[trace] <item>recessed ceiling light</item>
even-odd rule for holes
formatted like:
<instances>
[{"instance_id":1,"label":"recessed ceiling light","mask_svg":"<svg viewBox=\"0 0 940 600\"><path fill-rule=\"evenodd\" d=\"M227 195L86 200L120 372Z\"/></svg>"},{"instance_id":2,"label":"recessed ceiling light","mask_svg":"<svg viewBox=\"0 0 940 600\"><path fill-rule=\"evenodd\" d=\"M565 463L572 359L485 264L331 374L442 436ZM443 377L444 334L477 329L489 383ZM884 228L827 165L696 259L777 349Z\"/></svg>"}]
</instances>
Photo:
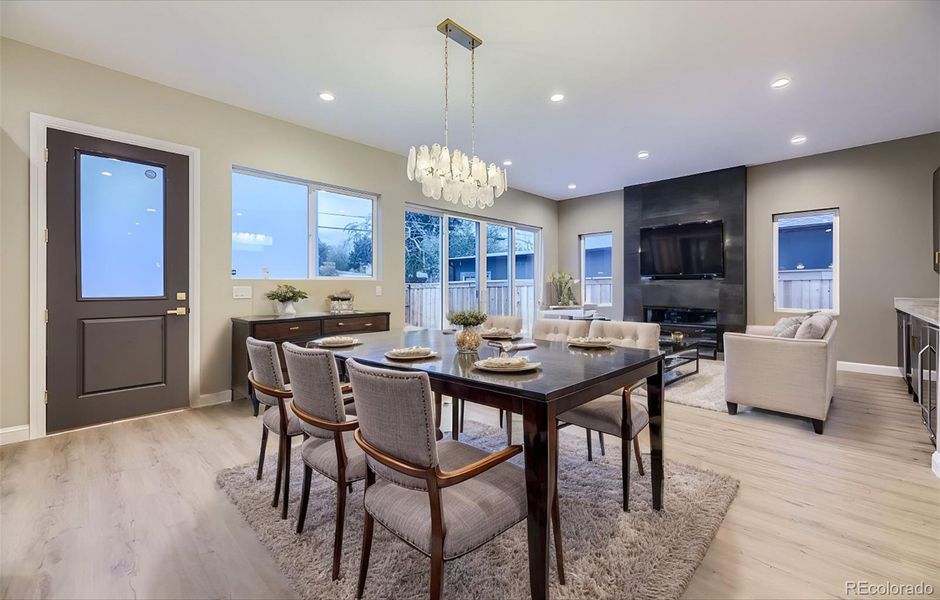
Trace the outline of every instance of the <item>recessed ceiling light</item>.
<instances>
[{"instance_id":1,"label":"recessed ceiling light","mask_svg":"<svg viewBox=\"0 0 940 600\"><path fill-rule=\"evenodd\" d=\"M643 150L643 151L638 152L637 157L638 159L643 160L648 159L650 155L651 154L647 151Z\"/></svg>"},{"instance_id":2,"label":"recessed ceiling light","mask_svg":"<svg viewBox=\"0 0 940 600\"><path fill-rule=\"evenodd\" d=\"M505 166L510 166L514 163L510 160L504 160L502 164Z\"/></svg>"},{"instance_id":3,"label":"recessed ceiling light","mask_svg":"<svg viewBox=\"0 0 940 600\"><path fill-rule=\"evenodd\" d=\"M779 89L783 88L787 86L791 83L791 78L783 76L772 81L771 85L772 89Z\"/></svg>"},{"instance_id":4,"label":"recessed ceiling light","mask_svg":"<svg viewBox=\"0 0 940 600\"><path fill-rule=\"evenodd\" d=\"M319 96L321 100L328 101L332 101L336 98L331 93L327 92L322 92Z\"/></svg>"},{"instance_id":5,"label":"recessed ceiling light","mask_svg":"<svg viewBox=\"0 0 940 600\"><path fill-rule=\"evenodd\" d=\"M106 176L108 177L112 176L112 173L107 171L102 171L101 174L102 176Z\"/></svg>"},{"instance_id":6,"label":"recessed ceiling light","mask_svg":"<svg viewBox=\"0 0 940 600\"><path fill-rule=\"evenodd\" d=\"M553 102L558 102L562 101L565 97L564 94L558 93L554 93L549 99Z\"/></svg>"},{"instance_id":7,"label":"recessed ceiling light","mask_svg":"<svg viewBox=\"0 0 940 600\"><path fill-rule=\"evenodd\" d=\"M567 186L569 190L570 189L576 189L577 185L572 183Z\"/></svg>"},{"instance_id":8,"label":"recessed ceiling light","mask_svg":"<svg viewBox=\"0 0 940 600\"><path fill-rule=\"evenodd\" d=\"M807 136L802 134L797 134L790 138L790 143L794 145L801 145L807 141Z\"/></svg>"}]
</instances>

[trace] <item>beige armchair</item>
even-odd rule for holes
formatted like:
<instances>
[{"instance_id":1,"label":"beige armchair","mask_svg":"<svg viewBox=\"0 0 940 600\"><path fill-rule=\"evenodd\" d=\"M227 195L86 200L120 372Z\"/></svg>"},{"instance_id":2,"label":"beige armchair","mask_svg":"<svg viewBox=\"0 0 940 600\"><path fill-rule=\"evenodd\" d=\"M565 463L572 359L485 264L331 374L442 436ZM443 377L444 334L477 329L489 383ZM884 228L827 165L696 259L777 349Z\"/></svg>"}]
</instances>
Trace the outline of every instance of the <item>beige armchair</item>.
<instances>
[{"instance_id":1,"label":"beige armchair","mask_svg":"<svg viewBox=\"0 0 940 600\"><path fill-rule=\"evenodd\" d=\"M725 397L729 414L735 415L740 404L811 418L816 434L822 434L834 390L836 375L836 338L837 322L833 321L823 339L794 339L774 337L770 326L748 326L745 333L724 333Z\"/></svg>"}]
</instances>

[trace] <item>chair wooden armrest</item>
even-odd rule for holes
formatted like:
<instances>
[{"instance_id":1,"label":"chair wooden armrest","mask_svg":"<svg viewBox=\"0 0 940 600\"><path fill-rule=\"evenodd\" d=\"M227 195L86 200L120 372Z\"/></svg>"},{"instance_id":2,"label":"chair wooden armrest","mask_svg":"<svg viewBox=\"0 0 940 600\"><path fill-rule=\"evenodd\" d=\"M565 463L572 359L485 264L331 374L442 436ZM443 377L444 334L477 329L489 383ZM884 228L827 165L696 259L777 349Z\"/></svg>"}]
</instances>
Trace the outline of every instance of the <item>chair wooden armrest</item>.
<instances>
[{"instance_id":1,"label":"chair wooden armrest","mask_svg":"<svg viewBox=\"0 0 940 600\"><path fill-rule=\"evenodd\" d=\"M354 439L368 456L385 466L407 475L421 479L425 479L431 469L414 465L397 459L381 451L365 441L361 434L361 431L357 429L354 433Z\"/></svg>"},{"instance_id":2,"label":"chair wooden armrest","mask_svg":"<svg viewBox=\"0 0 940 600\"><path fill-rule=\"evenodd\" d=\"M342 432L356 430L358 429L358 420L350 420L342 422L334 422L318 418L304 411L293 402L292 408L297 417L309 424L322 429L335 432Z\"/></svg>"},{"instance_id":3,"label":"chair wooden armrest","mask_svg":"<svg viewBox=\"0 0 940 600\"><path fill-rule=\"evenodd\" d=\"M292 398L292 392L288 390L272 388L258 382L254 377L252 371L249 371L248 378L249 383L258 391L276 398L285 399Z\"/></svg>"},{"instance_id":4,"label":"chair wooden armrest","mask_svg":"<svg viewBox=\"0 0 940 600\"><path fill-rule=\"evenodd\" d=\"M441 488L452 486L477 476L492 468L521 453L523 449L521 445L511 445L482 459L453 471L438 471L437 475L438 485Z\"/></svg>"}]
</instances>

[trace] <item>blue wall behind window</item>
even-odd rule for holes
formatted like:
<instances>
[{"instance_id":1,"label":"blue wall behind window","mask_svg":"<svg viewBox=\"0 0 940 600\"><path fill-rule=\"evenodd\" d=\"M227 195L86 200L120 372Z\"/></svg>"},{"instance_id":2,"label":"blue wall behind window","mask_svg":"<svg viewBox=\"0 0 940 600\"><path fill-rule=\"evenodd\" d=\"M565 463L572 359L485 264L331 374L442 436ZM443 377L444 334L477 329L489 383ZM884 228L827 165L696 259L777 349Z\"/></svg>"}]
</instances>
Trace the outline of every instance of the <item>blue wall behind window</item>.
<instances>
[{"instance_id":1,"label":"blue wall behind window","mask_svg":"<svg viewBox=\"0 0 940 600\"><path fill-rule=\"evenodd\" d=\"M832 228L831 224L812 225L791 227L780 227L778 234L778 270L796 270L798 264L802 264L804 269L827 269L831 267L833 260L833 251Z\"/></svg>"}]
</instances>

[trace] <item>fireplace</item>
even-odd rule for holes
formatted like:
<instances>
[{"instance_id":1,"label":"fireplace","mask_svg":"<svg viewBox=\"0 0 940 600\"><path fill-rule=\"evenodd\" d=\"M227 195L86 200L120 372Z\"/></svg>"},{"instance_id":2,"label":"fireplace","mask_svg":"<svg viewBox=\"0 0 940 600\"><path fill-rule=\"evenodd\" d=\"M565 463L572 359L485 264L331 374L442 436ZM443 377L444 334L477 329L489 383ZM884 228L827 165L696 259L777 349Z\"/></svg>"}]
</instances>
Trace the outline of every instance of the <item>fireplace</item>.
<instances>
[{"instance_id":1,"label":"fireplace","mask_svg":"<svg viewBox=\"0 0 940 600\"><path fill-rule=\"evenodd\" d=\"M644 306L644 321L660 324L662 337L666 337L674 331L681 331L690 336L703 338L705 340L701 345L701 351L706 353L710 352L713 358L717 357L717 352L721 351L721 338L718 323L718 311L710 309L656 306Z\"/></svg>"}]
</instances>

